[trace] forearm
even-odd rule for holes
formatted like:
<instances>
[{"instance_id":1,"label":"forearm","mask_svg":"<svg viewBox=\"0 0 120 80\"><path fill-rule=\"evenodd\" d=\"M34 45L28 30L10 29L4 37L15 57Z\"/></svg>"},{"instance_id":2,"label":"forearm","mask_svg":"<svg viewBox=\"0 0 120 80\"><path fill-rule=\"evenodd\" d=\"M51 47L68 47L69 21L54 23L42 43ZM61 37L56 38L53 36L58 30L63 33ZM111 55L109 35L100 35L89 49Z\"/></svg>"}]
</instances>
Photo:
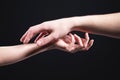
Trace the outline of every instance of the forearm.
<instances>
[{"instance_id":1,"label":"forearm","mask_svg":"<svg viewBox=\"0 0 120 80\"><path fill-rule=\"evenodd\" d=\"M43 48L34 43L30 44L24 44L20 45L10 46L0 47L0 66L9 65L7 64L12 64L25 59L32 56L45 51L50 49L50 47Z\"/></svg>"},{"instance_id":2,"label":"forearm","mask_svg":"<svg viewBox=\"0 0 120 80\"><path fill-rule=\"evenodd\" d=\"M110 14L95 15L91 15L79 17L74 17L73 20L74 18L73 22L74 26L73 24L73 30L77 30L85 32L88 32L94 34L107 36L111 37L120 38L120 13L112 13Z\"/></svg>"}]
</instances>

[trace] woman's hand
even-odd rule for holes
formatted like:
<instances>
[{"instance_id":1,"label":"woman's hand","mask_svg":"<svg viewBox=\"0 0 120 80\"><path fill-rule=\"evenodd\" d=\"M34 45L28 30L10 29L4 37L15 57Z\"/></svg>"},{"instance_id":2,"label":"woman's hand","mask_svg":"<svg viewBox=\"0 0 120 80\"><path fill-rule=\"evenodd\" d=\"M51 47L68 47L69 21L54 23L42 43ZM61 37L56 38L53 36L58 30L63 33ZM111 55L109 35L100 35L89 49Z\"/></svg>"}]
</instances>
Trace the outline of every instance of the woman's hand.
<instances>
[{"instance_id":1,"label":"woman's hand","mask_svg":"<svg viewBox=\"0 0 120 80\"><path fill-rule=\"evenodd\" d=\"M70 34L65 36L64 38L58 39L58 41L53 45L55 45L54 48L65 51L72 53L74 53L80 51L85 51L90 49L93 44L94 40L92 39L90 40L88 33L85 33L85 38L82 38L75 34L74 35L70 33Z\"/></svg>"}]
</instances>

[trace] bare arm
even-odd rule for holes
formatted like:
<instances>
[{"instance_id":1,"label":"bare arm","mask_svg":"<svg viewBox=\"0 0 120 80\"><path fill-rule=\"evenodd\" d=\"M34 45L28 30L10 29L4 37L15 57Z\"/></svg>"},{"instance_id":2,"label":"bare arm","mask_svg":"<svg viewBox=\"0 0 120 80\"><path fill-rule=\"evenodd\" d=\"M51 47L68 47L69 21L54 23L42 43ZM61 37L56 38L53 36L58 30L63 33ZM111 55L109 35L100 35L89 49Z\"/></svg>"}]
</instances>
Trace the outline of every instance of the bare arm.
<instances>
[{"instance_id":1,"label":"bare arm","mask_svg":"<svg viewBox=\"0 0 120 80\"><path fill-rule=\"evenodd\" d=\"M38 35L35 41L39 46L45 45L53 41L55 41L55 40L65 36L66 35L70 32L73 31L79 31L91 33L93 34L106 36L116 38L120 38L120 12L116 13L104 14L95 15L79 16L72 17L59 19L55 20L47 21L37 25L30 27L26 32L21 38L20 41L24 43L28 43L36 34L41 34L41 32L45 31L51 34L48 35L48 36L42 39L40 39L40 35L39 37Z\"/></svg>"},{"instance_id":2,"label":"bare arm","mask_svg":"<svg viewBox=\"0 0 120 80\"><path fill-rule=\"evenodd\" d=\"M43 48L34 43L31 44L26 44L18 45L10 46L6 46L0 47L0 66L2 66L15 63L25 59L32 56L44 51L48 50L50 47L48 48L49 47Z\"/></svg>"},{"instance_id":3,"label":"bare arm","mask_svg":"<svg viewBox=\"0 0 120 80\"><path fill-rule=\"evenodd\" d=\"M79 51L85 51L89 49L93 44L94 40L92 39L91 41L87 32L85 35L85 38L81 38L78 36L74 34L75 35L69 34L71 35L67 35L63 38L57 40L56 42L49 44L46 45L41 47L34 43L29 44L25 44L10 46L6 46L0 47L0 66L2 66L12 64L23 60L39 53L49 50L54 49L58 49L69 52L73 53Z\"/></svg>"},{"instance_id":4,"label":"bare arm","mask_svg":"<svg viewBox=\"0 0 120 80\"><path fill-rule=\"evenodd\" d=\"M105 14L99 15L91 15L79 17L74 17L73 20L74 21L73 24L74 22L73 29L73 30L77 30L85 32L88 32L94 34L107 36L116 38L120 38L120 12L118 13Z\"/></svg>"}]
</instances>

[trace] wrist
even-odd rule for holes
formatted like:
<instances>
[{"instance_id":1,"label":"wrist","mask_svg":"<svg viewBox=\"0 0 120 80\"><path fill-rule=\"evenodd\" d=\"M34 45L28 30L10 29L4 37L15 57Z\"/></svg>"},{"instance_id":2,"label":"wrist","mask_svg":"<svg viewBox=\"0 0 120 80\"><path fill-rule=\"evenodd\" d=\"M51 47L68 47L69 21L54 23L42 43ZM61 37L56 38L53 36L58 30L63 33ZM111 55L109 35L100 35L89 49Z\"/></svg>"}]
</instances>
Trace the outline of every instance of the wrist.
<instances>
[{"instance_id":1,"label":"wrist","mask_svg":"<svg viewBox=\"0 0 120 80\"><path fill-rule=\"evenodd\" d=\"M84 31L86 27L91 26L91 18L90 20L91 16L82 16L78 17L80 16L74 16L76 17L72 17L71 20L72 22L71 31Z\"/></svg>"}]
</instances>

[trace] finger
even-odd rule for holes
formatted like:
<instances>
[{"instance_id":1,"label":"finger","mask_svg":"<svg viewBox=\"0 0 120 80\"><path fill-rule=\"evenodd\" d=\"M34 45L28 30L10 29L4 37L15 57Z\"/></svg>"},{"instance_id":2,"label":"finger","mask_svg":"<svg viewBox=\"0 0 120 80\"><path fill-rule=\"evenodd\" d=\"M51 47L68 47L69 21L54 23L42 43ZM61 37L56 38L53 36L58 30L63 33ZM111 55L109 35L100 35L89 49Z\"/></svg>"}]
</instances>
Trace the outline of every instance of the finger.
<instances>
[{"instance_id":1,"label":"finger","mask_svg":"<svg viewBox=\"0 0 120 80\"><path fill-rule=\"evenodd\" d=\"M43 37L43 32L41 32L34 41L35 42L39 39Z\"/></svg>"},{"instance_id":2,"label":"finger","mask_svg":"<svg viewBox=\"0 0 120 80\"><path fill-rule=\"evenodd\" d=\"M84 47L86 47L89 41L89 37L88 33L85 33L85 40Z\"/></svg>"},{"instance_id":3,"label":"finger","mask_svg":"<svg viewBox=\"0 0 120 80\"><path fill-rule=\"evenodd\" d=\"M83 47L83 44L81 39L78 35L74 34L75 39L77 43L78 43L80 47Z\"/></svg>"},{"instance_id":4,"label":"finger","mask_svg":"<svg viewBox=\"0 0 120 80\"><path fill-rule=\"evenodd\" d=\"M24 43L28 43L36 34L34 34L30 32L28 32L24 40Z\"/></svg>"},{"instance_id":5,"label":"finger","mask_svg":"<svg viewBox=\"0 0 120 80\"><path fill-rule=\"evenodd\" d=\"M40 39L48 35L48 33L46 32L41 32L34 41L35 42L36 42Z\"/></svg>"},{"instance_id":6,"label":"finger","mask_svg":"<svg viewBox=\"0 0 120 80\"><path fill-rule=\"evenodd\" d=\"M26 37L28 37L28 34L31 34L29 33L33 31L31 27L30 27L21 38L20 41L24 43L26 40L25 41Z\"/></svg>"},{"instance_id":7,"label":"finger","mask_svg":"<svg viewBox=\"0 0 120 80\"><path fill-rule=\"evenodd\" d=\"M56 41L55 35L53 33L41 39L38 39L36 43L40 46L43 46Z\"/></svg>"},{"instance_id":8,"label":"finger","mask_svg":"<svg viewBox=\"0 0 120 80\"><path fill-rule=\"evenodd\" d=\"M22 36L21 41L27 43L36 35L42 31L45 31L45 29L44 25L40 24L39 25L35 25L35 26L29 28L26 33Z\"/></svg>"},{"instance_id":9,"label":"finger","mask_svg":"<svg viewBox=\"0 0 120 80\"><path fill-rule=\"evenodd\" d=\"M70 33L69 35L70 35L72 43L76 43L75 42L74 36Z\"/></svg>"},{"instance_id":10,"label":"finger","mask_svg":"<svg viewBox=\"0 0 120 80\"><path fill-rule=\"evenodd\" d=\"M27 31L22 37L20 41L24 43L28 43L32 37L33 37L37 34L32 33L34 32Z\"/></svg>"},{"instance_id":11,"label":"finger","mask_svg":"<svg viewBox=\"0 0 120 80\"><path fill-rule=\"evenodd\" d=\"M84 50L89 50L92 46L94 42L93 38L92 41L91 39L87 46Z\"/></svg>"},{"instance_id":12,"label":"finger","mask_svg":"<svg viewBox=\"0 0 120 80\"><path fill-rule=\"evenodd\" d=\"M93 45L94 41L93 39L91 40L90 41L88 45L88 49Z\"/></svg>"},{"instance_id":13,"label":"finger","mask_svg":"<svg viewBox=\"0 0 120 80\"><path fill-rule=\"evenodd\" d=\"M26 35L24 38L23 42L24 44L29 43L27 42L31 39L25 37L29 36L27 35L31 35L30 34L28 31Z\"/></svg>"},{"instance_id":14,"label":"finger","mask_svg":"<svg viewBox=\"0 0 120 80\"><path fill-rule=\"evenodd\" d=\"M62 38L65 42L69 44L70 43L72 42L70 36L69 35L65 36L64 38Z\"/></svg>"},{"instance_id":15,"label":"finger","mask_svg":"<svg viewBox=\"0 0 120 80\"><path fill-rule=\"evenodd\" d=\"M21 37L20 41L23 42L28 32L27 32Z\"/></svg>"}]
</instances>

